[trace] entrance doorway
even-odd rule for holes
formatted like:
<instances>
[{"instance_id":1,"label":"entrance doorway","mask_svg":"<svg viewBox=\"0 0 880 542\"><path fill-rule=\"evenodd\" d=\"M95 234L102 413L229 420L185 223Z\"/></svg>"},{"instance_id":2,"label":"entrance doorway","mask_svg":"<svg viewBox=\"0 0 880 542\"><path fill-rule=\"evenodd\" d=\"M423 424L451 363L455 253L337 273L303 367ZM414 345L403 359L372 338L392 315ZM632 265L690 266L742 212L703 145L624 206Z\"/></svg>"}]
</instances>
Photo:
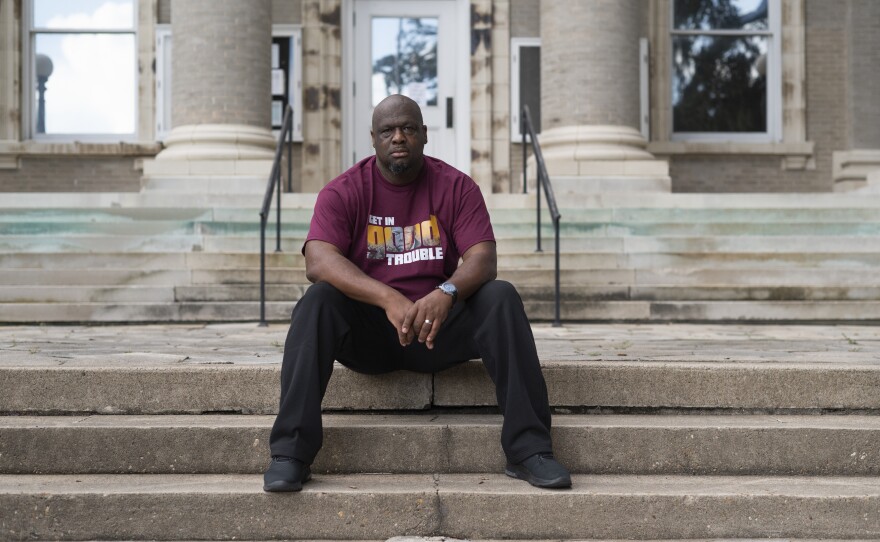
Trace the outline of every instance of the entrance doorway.
<instances>
[{"instance_id":1,"label":"entrance doorway","mask_svg":"<svg viewBox=\"0 0 880 542\"><path fill-rule=\"evenodd\" d=\"M415 100L421 107L425 124L428 128L428 142L424 151L466 171L470 160L464 160L460 138L469 136L469 129L462 129L469 113L468 93L461 94L461 79L466 79L470 69L466 66L462 77L460 42L467 42L467 34L462 35L458 12L461 2L457 0L353 0L351 68L353 79L351 87L353 111L349 140L351 164L374 153L369 135L373 109L384 98L393 94L403 94Z\"/></svg>"}]
</instances>

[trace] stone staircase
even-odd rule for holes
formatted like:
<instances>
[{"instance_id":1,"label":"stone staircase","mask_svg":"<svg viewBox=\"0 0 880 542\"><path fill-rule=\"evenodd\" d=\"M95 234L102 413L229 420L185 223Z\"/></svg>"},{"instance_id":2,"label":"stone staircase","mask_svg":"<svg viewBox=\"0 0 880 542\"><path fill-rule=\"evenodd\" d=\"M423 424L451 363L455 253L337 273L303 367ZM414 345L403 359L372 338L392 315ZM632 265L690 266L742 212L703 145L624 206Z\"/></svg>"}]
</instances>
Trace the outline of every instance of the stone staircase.
<instances>
[{"instance_id":1,"label":"stone staircase","mask_svg":"<svg viewBox=\"0 0 880 542\"><path fill-rule=\"evenodd\" d=\"M875 321L880 319L880 290L874 277L880 262L880 196L832 194L633 194L562 195L562 319L573 321ZM47 199L30 194L5 194L0 209L0 320L6 322L134 322L255 320L259 316L258 195L148 193L136 194L58 194ZM534 322L553 317L553 232L545 218L542 253L535 253L534 196L492 195L488 199L499 242L499 276L516 284ZM274 225L270 223L268 271L268 319L284 321L307 283L299 250L308 227L314 195L284 195L282 253L274 254Z\"/></svg>"},{"instance_id":2,"label":"stone staircase","mask_svg":"<svg viewBox=\"0 0 880 542\"><path fill-rule=\"evenodd\" d=\"M325 402L325 445L314 466L315 478L298 494L263 494L260 474L267 464L267 439L277 402L280 352L286 330L283 325L220 324L204 325L0 327L0 519L2 540L275 540L383 540L397 535L487 539L876 539L880 534L880 365L880 332L871 327L789 326L602 325L534 328L555 415L553 435L557 456L574 471L574 489L548 492L505 477L491 383L477 360L433 376L403 372L379 377L358 375L337 365Z\"/></svg>"}]
</instances>

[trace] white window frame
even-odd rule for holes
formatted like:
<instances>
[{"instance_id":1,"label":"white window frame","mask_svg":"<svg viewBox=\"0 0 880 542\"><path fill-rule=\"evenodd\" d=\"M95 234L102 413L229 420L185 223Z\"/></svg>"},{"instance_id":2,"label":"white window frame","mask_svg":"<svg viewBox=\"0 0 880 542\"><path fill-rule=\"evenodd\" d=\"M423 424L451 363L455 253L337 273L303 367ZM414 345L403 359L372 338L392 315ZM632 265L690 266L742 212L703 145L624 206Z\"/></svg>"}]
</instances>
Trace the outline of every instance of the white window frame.
<instances>
[{"instance_id":1,"label":"white window frame","mask_svg":"<svg viewBox=\"0 0 880 542\"><path fill-rule=\"evenodd\" d=\"M782 33L780 0L768 0L768 29L759 31L755 30L678 30L674 28L674 2L669 2L669 38L670 44L667 64L669 71L669 97L670 101L669 138L673 141L702 141L751 142L782 142L782 77L781 72L782 54L781 49ZM767 75L767 132L675 132L672 111L672 89L675 84L672 42L675 36L749 36L758 35L765 36L768 41L766 65Z\"/></svg>"},{"instance_id":2,"label":"white window frame","mask_svg":"<svg viewBox=\"0 0 880 542\"><path fill-rule=\"evenodd\" d=\"M511 111L510 115L511 121L511 138L512 142L522 142L522 138L520 121L521 113L519 110L520 96L520 81L519 77L520 61L520 52L523 47L541 47L541 38L537 37L518 37L510 39L510 97ZM526 133L526 141L530 142L530 136ZM540 135L540 130L536 130L536 135Z\"/></svg>"},{"instance_id":3,"label":"white window frame","mask_svg":"<svg viewBox=\"0 0 880 542\"><path fill-rule=\"evenodd\" d=\"M156 112L155 116L156 130L156 136L159 141L164 141L171 130L172 122L171 110L172 106L172 82L173 74L171 64L165 60L170 57L170 50L173 46L173 38L171 24L156 25ZM298 142L303 142L302 77L302 25L277 24L272 26L272 37L290 38L294 46L295 57L292 62L293 68L289 75L289 103L293 108L293 141ZM271 107L271 98L267 96L266 108ZM280 134L279 130L273 130L273 135L277 138Z\"/></svg>"},{"instance_id":4,"label":"white window frame","mask_svg":"<svg viewBox=\"0 0 880 542\"><path fill-rule=\"evenodd\" d=\"M35 28L34 23L34 0L22 0L22 20L24 28L22 35L22 107L23 117L21 125L23 140L52 141L117 142L121 141L132 142L137 139L139 122L138 70L139 62L139 30L138 26L139 12L139 0L133 0L132 29L63 29ZM97 134L90 133L38 134L36 130L37 120L37 111L32 84L35 79L36 56L35 51L35 34L54 34L105 34L132 35L134 39L134 58L132 75L134 79L134 93L132 97L134 108L134 130L129 133L119 133Z\"/></svg>"},{"instance_id":5,"label":"white window frame","mask_svg":"<svg viewBox=\"0 0 880 542\"><path fill-rule=\"evenodd\" d=\"M302 98L302 63L303 59L302 48L302 25L277 24L272 26L272 38L283 37L290 38L294 46L294 55L292 59L293 69L289 72L288 89L289 103L293 108L293 140L298 143L303 141L302 125L303 121ZM277 137L281 134L279 130L273 130L273 134ZM271 98L268 106L271 107Z\"/></svg>"}]
</instances>

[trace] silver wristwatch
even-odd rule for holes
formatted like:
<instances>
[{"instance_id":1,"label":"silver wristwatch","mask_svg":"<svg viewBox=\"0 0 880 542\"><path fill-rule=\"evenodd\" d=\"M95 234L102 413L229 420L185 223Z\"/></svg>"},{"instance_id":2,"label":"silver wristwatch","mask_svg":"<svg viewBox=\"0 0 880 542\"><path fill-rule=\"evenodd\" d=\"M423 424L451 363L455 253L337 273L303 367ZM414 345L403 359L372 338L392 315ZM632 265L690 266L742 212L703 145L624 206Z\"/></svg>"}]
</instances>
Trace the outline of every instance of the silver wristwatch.
<instances>
[{"instance_id":1,"label":"silver wristwatch","mask_svg":"<svg viewBox=\"0 0 880 542\"><path fill-rule=\"evenodd\" d=\"M458 295L458 291L455 285L449 282L445 282L436 287L444 293L452 297L453 305L457 302Z\"/></svg>"}]
</instances>

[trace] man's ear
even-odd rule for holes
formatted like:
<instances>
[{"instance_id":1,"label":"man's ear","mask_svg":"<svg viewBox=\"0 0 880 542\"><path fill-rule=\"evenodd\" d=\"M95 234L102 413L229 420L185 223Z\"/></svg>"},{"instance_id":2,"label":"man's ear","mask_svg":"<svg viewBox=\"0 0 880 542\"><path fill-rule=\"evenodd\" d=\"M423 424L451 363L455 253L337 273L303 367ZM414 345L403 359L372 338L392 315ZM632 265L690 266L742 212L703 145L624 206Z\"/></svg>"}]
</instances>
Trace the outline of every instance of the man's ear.
<instances>
[{"instance_id":1,"label":"man's ear","mask_svg":"<svg viewBox=\"0 0 880 542\"><path fill-rule=\"evenodd\" d=\"M428 135L427 137L428 132L427 127L426 125L422 125L423 139L423 143L427 144L428 140Z\"/></svg>"},{"instance_id":2,"label":"man's ear","mask_svg":"<svg viewBox=\"0 0 880 542\"><path fill-rule=\"evenodd\" d=\"M373 130L371 129L370 131L371 145L375 150L376 147L375 142L375 138Z\"/></svg>"}]
</instances>

